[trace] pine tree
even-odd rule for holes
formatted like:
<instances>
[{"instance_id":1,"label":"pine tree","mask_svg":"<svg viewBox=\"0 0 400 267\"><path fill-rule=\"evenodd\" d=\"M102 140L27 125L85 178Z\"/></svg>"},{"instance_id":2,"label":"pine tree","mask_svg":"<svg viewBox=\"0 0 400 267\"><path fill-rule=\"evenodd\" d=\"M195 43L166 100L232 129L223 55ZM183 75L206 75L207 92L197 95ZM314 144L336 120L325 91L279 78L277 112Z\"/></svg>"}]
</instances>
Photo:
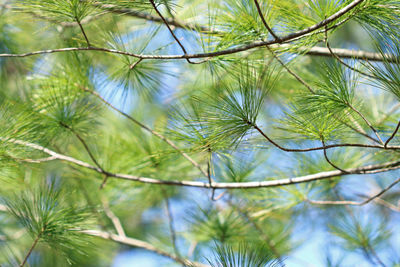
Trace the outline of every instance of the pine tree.
<instances>
[{"instance_id":1,"label":"pine tree","mask_svg":"<svg viewBox=\"0 0 400 267\"><path fill-rule=\"evenodd\" d=\"M134 253L125 267L146 265L135 257L144 256L157 260L155 266L216 266L220 267L271 266L400 266L397 220L400 210L399 199L400 103L400 2L395 0L239 0L214 1L184 0L13 0L0 2L0 266L109 266L127 251Z\"/></svg>"}]
</instances>

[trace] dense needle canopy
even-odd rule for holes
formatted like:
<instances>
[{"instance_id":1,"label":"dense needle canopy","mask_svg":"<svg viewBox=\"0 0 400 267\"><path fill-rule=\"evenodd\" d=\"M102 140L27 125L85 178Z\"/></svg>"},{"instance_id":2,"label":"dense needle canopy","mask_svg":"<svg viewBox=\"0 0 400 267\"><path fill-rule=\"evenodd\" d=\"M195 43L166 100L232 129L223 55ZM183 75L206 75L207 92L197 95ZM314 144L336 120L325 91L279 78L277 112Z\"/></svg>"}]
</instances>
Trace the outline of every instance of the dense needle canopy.
<instances>
[{"instance_id":1,"label":"dense needle canopy","mask_svg":"<svg viewBox=\"0 0 400 267\"><path fill-rule=\"evenodd\" d=\"M233 267L278 266L400 266L398 221L399 217L400 119L400 2L395 0L237 0L215 1L185 0L0 0L0 266L198 266Z\"/></svg>"}]
</instances>

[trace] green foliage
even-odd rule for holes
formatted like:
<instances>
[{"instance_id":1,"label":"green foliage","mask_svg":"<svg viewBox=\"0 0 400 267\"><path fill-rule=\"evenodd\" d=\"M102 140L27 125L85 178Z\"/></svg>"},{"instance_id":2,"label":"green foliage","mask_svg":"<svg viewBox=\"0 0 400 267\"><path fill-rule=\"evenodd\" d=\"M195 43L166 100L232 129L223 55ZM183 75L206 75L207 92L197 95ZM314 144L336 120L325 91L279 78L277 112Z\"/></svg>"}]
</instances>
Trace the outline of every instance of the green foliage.
<instances>
[{"instance_id":1,"label":"green foliage","mask_svg":"<svg viewBox=\"0 0 400 267\"><path fill-rule=\"evenodd\" d=\"M236 146L256 124L257 118L259 113L262 108L264 100L268 92L273 86L272 71L248 67L240 72L239 76L233 84L226 84L222 81L221 83L217 82L214 88L215 97L208 95L194 98L197 106L202 106L205 108L198 114L197 118L189 118L195 126L199 126L200 132L207 138L211 145L225 143L229 146ZM231 75L237 75L236 71Z\"/></svg>"},{"instance_id":2,"label":"green foliage","mask_svg":"<svg viewBox=\"0 0 400 267\"><path fill-rule=\"evenodd\" d=\"M321 82L317 83L318 89L314 94L310 94L306 99L311 107L304 112L312 112L319 109L325 109L329 111L333 114L336 114L347 108L353 104L354 96L354 92L358 83L359 83L357 75L352 73L339 63L340 62L334 61L321 66L320 71Z\"/></svg>"},{"instance_id":3,"label":"green foliage","mask_svg":"<svg viewBox=\"0 0 400 267\"><path fill-rule=\"evenodd\" d=\"M108 76L105 80L103 86L107 88L110 84L114 89L107 93L111 97L116 96L118 92L122 91L120 99L126 99L130 91L146 98L150 98L157 94L160 91L161 87L165 85L160 78L165 75L164 64L161 64L156 61L142 60L123 55L118 55L117 60L113 62L108 66L107 71ZM138 53L151 53L147 48L159 31L159 26L144 34L136 34L129 36L122 36L111 32L106 35L106 39L112 49L124 51L135 51Z\"/></svg>"},{"instance_id":4,"label":"green foliage","mask_svg":"<svg viewBox=\"0 0 400 267\"><path fill-rule=\"evenodd\" d=\"M347 249L352 250L360 249L361 250L368 251L375 247L382 245L390 236L390 232L385 226L383 222L371 224L369 220L363 223L355 219L346 218L340 225L334 225L330 226L331 232L342 239L345 244Z\"/></svg>"},{"instance_id":5,"label":"green foliage","mask_svg":"<svg viewBox=\"0 0 400 267\"><path fill-rule=\"evenodd\" d=\"M136 256L144 250L164 256L166 261L156 259L158 265L193 265L206 264L220 267L283 266L283 261L303 260L305 265L349 266L366 264L394 266L400 261L396 257L398 233L393 230L397 222L398 190L395 186L384 191L398 176L399 133L394 133L399 120L400 95L399 0L363 0L346 13L337 13L357 1L349 0L258 0L260 11L254 0L205 1L197 0L97 0L16 0L0 2L0 266L22 265L25 258L30 266L114 266L121 253ZM310 256L307 245L312 242L320 244ZM335 14L341 15L324 26L324 20ZM334 55L326 48L327 36L333 49ZM262 41L274 41L269 47L262 46ZM286 41L274 39L274 33ZM379 198L368 199L380 192Z\"/></svg>"},{"instance_id":6,"label":"green foliage","mask_svg":"<svg viewBox=\"0 0 400 267\"><path fill-rule=\"evenodd\" d=\"M220 40L216 48L217 49L225 48L239 43L247 43L254 40L267 39L268 35L268 32L263 25L261 20L258 14L256 6L252 0L245 0L241 1L237 0L230 0L225 2L219 7L221 11L217 18L217 25L226 31L226 33L220 36ZM269 16L270 12L266 12L267 20ZM225 30L229 28L229 32Z\"/></svg>"},{"instance_id":7,"label":"green foliage","mask_svg":"<svg viewBox=\"0 0 400 267\"><path fill-rule=\"evenodd\" d=\"M394 39L388 39L386 44L383 44L377 47L380 54L383 58L383 62L379 65L373 64L372 63L368 64L368 68L370 69L374 76L378 78L376 82L378 83L379 87L392 93L399 101L400 97L400 62L400 47Z\"/></svg>"},{"instance_id":8,"label":"green foliage","mask_svg":"<svg viewBox=\"0 0 400 267\"><path fill-rule=\"evenodd\" d=\"M198 213L191 214L192 231L198 240L204 241L208 241L217 240L222 243L227 242L231 242L234 240L239 240L244 237L244 231L246 227L243 223L238 214L232 211L227 211L223 213L215 209L202 209L200 208Z\"/></svg>"},{"instance_id":9,"label":"green foliage","mask_svg":"<svg viewBox=\"0 0 400 267\"><path fill-rule=\"evenodd\" d=\"M359 12L356 13L355 18L358 21L365 27L370 30L375 30L379 32L383 32L390 35L398 35L398 31L396 29L399 25L399 17L400 13L398 7L398 1L394 0L369 0L364 3Z\"/></svg>"},{"instance_id":10,"label":"green foliage","mask_svg":"<svg viewBox=\"0 0 400 267\"><path fill-rule=\"evenodd\" d=\"M81 1L81 0L31 0L19 0L19 3L22 9L31 12L38 12L39 15L47 16L60 21L75 21L79 22L89 15L93 13L95 9L93 5L94 1L90 0Z\"/></svg>"},{"instance_id":11,"label":"green foliage","mask_svg":"<svg viewBox=\"0 0 400 267\"><path fill-rule=\"evenodd\" d=\"M87 239L82 231L90 228L92 223L91 216L87 209L68 205L61 189L56 189L54 184L42 186L33 190L28 190L24 192L20 192L20 195L13 195L5 199L5 203L10 212L20 225L26 229L33 239L38 239L46 244L53 249L63 251L67 256L69 251L74 251L78 248L81 253L84 253L83 248L89 244Z\"/></svg>"},{"instance_id":12,"label":"green foliage","mask_svg":"<svg viewBox=\"0 0 400 267\"><path fill-rule=\"evenodd\" d=\"M330 111L324 110L318 110L311 112L305 112L304 106L293 106L291 112L286 114L286 118L280 122L282 126L278 126L278 129L297 134L304 138L317 140L334 138L336 133L342 126L339 121L335 119Z\"/></svg>"},{"instance_id":13,"label":"green foliage","mask_svg":"<svg viewBox=\"0 0 400 267\"><path fill-rule=\"evenodd\" d=\"M242 242L236 246L228 245L216 245L214 254L215 260L208 260L212 267L262 267L267 266L271 267L275 266L279 266L279 262L273 259L272 254L264 246L255 244L250 245L246 243Z\"/></svg>"}]
</instances>

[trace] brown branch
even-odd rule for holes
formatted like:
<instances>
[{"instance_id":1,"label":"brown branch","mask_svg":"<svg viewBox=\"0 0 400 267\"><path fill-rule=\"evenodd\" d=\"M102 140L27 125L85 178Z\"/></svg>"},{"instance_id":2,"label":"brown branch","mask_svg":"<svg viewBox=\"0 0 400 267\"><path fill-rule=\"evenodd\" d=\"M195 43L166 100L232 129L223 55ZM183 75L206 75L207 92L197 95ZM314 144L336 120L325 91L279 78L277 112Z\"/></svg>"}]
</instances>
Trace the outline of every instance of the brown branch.
<instances>
[{"instance_id":1,"label":"brown branch","mask_svg":"<svg viewBox=\"0 0 400 267\"><path fill-rule=\"evenodd\" d=\"M304 81L301 77L294 72L278 57L271 48L267 46L267 48L270 52L273 57L279 62L282 67L286 69L286 71L299 81L302 85L303 84L313 95L315 92L308 83Z\"/></svg>"},{"instance_id":2,"label":"brown branch","mask_svg":"<svg viewBox=\"0 0 400 267\"><path fill-rule=\"evenodd\" d=\"M206 53L202 53L178 55L148 55L136 54L112 49L93 47L78 47L64 48L45 50L38 51L20 54L0 54L0 57L24 57L42 54L76 51L101 51L109 53L119 54L129 56L145 59L181 59L202 58L206 58L232 54L248 50L259 47L264 47L273 44L280 43L276 40L269 41L256 41L252 43L220 51ZM365 0L356 0L351 3L329 17L312 26L299 31L294 32L280 38L281 42L289 41L305 35L319 29L341 17Z\"/></svg>"},{"instance_id":3,"label":"brown branch","mask_svg":"<svg viewBox=\"0 0 400 267\"><path fill-rule=\"evenodd\" d=\"M366 118L362 113L355 108L349 103L347 103L348 107L358 114L365 122L369 127L375 134L378 139L383 146L384 144L377 131L372 125Z\"/></svg>"},{"instance_id":4,"label":"brown branch","mask_svg":"<svg viewBox=\"0 0 400 267\"><path fill-rule=\"evenodd\" d=\"M331 54L339 63L353 71L370 78L375 79L379 79L379 77L371 75L358 69L351 66L345 62L338 56L334 53L328 41L328 32L326 28L325 33L325 43L327 48Z\"/></svg>"},{"instance_id":5,"label":"brown branch","mask_svg":"<svg viewBox=\"0 0 400 267\"><path fill-rule=\"evenodd\" d=\"M172 36L181 48L185 56L186 54L187 56L187 52L185 48L178 38L177 37L174 32L171 28L168 23L164 17L158 9L156 5L153 0L149 0L149 1L153 7L156 12L162 20L164 24L165 24ZM188 63L192 63L189 58L186 58L186 59Z\"/></svg>"},{"instance_id":6,"label":"brown branch","mask_svg":"<svg viewBox=\"0 0 400 267\"><path fill-rule=\"evenodd\" d=\"M332 167L344 173L345 173L347 172L336 165L332 162L330 160L327 155L327 152L325 148L323 151L323 152L325 159ZM324 138L325 137L321 136L321 140L323 147L325 147L325 143Z\"/></svg>"},{"instance_id":7,"label":"brown branch","mask_svg":"<svg viewBox=\"0 0 400 267\"><path fill-rule=\"evenodd\" d=\"M263 137L273 145L283 151L288 152L307 152L321 150L333 148L344 147L356 147L371 148L384 149L388 149L392 148L393 149L397 148L397 146L387 146L387 148L386 148L382 145L378 145L358 144L351 144L347 143L341 144L337 144L327 145L318 147L299 149L285 148L277 143L264 133L257 125L253 124L254 129L258 131Z\"/></svg>"},{"instance_id":8,"label":"brown branch","mask_svg":"<svg viewBox=\"0 0 400 267\"><path fill-rule=\"evenodd\" d=\"M189 261L190 260L178 258L174 255L164 251L156 247L151 244L141 240L136 239L129 237L124 237L106 232L102 231L94 230L87 230L82 232L84 233L93 236L99 237L105 239L114 241L118 243L133 247L140 248L153 252L160 255L171 259L186 266L205 267L209 267L209 266L201 263Z\"/></svg>"},{"instance_id":9,"label":"brown branch","mask_svg":"<svg viewBox=\"0 0 400 267\"><path fill-rule=\"evenodd\" d=\"M88 47L91 47L91 45L89 40L83 27L80 21L76 16L75 19L85 39Z\"/></svg>"},{"instance_id":10,"label":"brown branch","mask_svg":"<svg viewBox=\"0 0 400 267\"><path fill-rule=\"evenodd\" d=\"M263 24L267 30L274 38L276 40L279 42L280 42L280 39L273 31L269 26L264 17L263 13L259 4L257 0L254 0L254 2L256 6L258 13L263 23Z\"/></svg>"},{"instance_id":11,"label":"brown branch","mask_svg":"<svg viewBox=\"0 0 400 267\"><path fill-rule=\"evenodd\" d=\"M19 266L19 267L23 267L26 263L33 250L36 246L40 239L43 232L43 229L37 236L34 241L25 257Z\"/></svg>"},{"instance_id":12,"label":"brown branch","mask_svg":"<svg viewBox=\"0 0 400 267\"><path fill-rule=\"evenodd\" d=\"M86 151L93 162L103 173L106 173L99 163L98 162L85 141L73 128L61 122L60 125L67 129L71 131L84 147L85 151Z\"/></svg>"},{"instance_id":13,"label":"brown branch","mask_svg":"<svg viewBox=\"0 0 400 267\"><path fill-rule=\"evenodd\" d=\"M131 175L127 174L113 173L105 172L110 177L143 183L176 186L182 186L204 188L229 189L263 188L290 185L325 179L344 175L355 174L366 174L384 172L400 168L400 161L394 161L381 164L370 165L354 168L345 169L346 173L338 170L323 172L297 177L274 180L250 182L243 182L221 183L217 182L212 184L204 182L194 181L165 180ZM104 170L74 158L60 154L49 149L36 144L14 139L8 139L0 138L1 140L35 149L55 157L59 160L65 161L73 164L79 166L104 174Z\"/></svg>"},{"instance_id":14,"label":"brown branch","mask_svg":"<svg viewBox=\"0 0 400 267\"><path fill-rule=\"evenodd\" d=\"M387 147L390 141L394 138L398 131L400 127L400 120L397 125L397 126L392 134L387 140L384 145L385 149Z\"/></svg>"}]
</instances>

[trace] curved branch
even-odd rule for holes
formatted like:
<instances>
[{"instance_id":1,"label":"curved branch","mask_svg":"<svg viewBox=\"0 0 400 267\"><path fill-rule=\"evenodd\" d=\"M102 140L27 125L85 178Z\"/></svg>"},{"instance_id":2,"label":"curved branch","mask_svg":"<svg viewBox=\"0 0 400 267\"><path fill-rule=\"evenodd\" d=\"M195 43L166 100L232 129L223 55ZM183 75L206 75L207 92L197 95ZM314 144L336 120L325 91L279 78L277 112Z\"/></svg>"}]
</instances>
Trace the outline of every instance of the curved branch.
<instances>
[{"instance_id":1,"label":"curved branch","mask_svg":"<svg viewBox=\"0 0 400 267\"><path fill-rule=\"evenodd\" d=\"M75 47L44 50L20 54L0 54L0 57L24 57L42 54L75 51L99 51L130 56L138 58L147 59L178 59L205 58L214 57L237 53L255 48L292 40L312 32L319 29L341 17L365 0L356 0L329 17L312 26L299 31L294 32L280 38L280 40L262 41L258 41L245 45L220 51L206 53L202 53L178 55L145 55L126 52L113 49L93 47Z\"/></svg>"},{"instance_id":2,"label":"curved branch","mask_svg":"<svg viewBox=\"0 0 400 267\"><path fill-rule=\"evenodd\" d=\"M387 140L384 145L384 147L387 147L390 141L394 138L398 131L400 127L400 121L399 121L393 133L392 134Z\"/></svg>"},{"instance_id":3,"label":"curved branch","mask_svg":"<svg viewBox=\"0 0 400 267\"><path fill-rule=\"evenodd\" d=\"M344 169L345 173L339 170L323 172L297 177L274 180L251 182L243 182L221 183L216 182L211 184L209 182L191 181L165 180L138 176L127 174L111 173L74 158L60 154L42 146L19 140L11 139L5 140L4 138L0 138L2 140L32 148L38 150L55 157L60 160L72 163L72 164L87 168L102 174L105 174L109 177L143 183L164 185L177 186L182 186L204 188L227 189L238 189L261 188L273 187L289 185L319 180L346 175L355 174L364 174L384 172L400 168L400 161L396 161L373 165L361 166L363 167Z\"/></svg>"}]
</instances>

